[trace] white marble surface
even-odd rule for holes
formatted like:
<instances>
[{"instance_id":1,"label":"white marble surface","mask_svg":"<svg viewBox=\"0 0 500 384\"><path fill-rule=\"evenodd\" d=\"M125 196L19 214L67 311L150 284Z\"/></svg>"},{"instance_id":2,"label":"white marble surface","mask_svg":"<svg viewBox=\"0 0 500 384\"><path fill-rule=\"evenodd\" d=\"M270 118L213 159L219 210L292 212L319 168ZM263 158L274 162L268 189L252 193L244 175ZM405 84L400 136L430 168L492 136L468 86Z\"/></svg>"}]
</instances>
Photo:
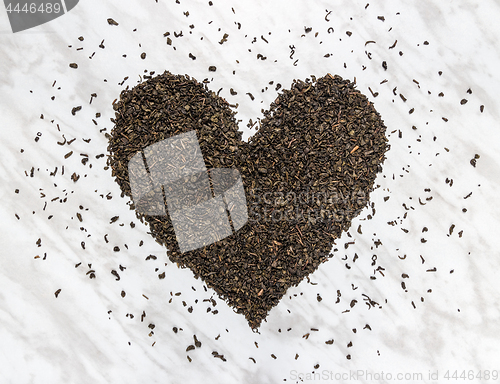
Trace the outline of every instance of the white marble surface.
<instances>
[{"instance_id":1,"label":"white marble surface","mask_svg":"<svg viewBox=\"0 0 500 384\"><path fill-rule=\"evenodd\" d=\"M113 1L82 0L74 10L50 23L12 35L5 10L0 10L0 179L0 383L291 383L302 382L397 382L397 373L421 373L423 378L404 382L457 382L443 378L446 372L500 370L499 255L499 128L500 8L498 1L362 1L343 2L255 1L251 2L205 1ZM246 138L253 132L245 127L250 118L254 121L276 96L275 83L288 87L293 79L330 73L357 80L358 88L371 99L387 124L391 147L372 199L376 211L371 220L365 220L371 209L366 209L341 240L333 258L296 288L292 288L256 334L252 332L241 315L236 314L188 270L177 269L130 211L99 154L106 154L105 130L111 131L112 103L123 87L136 85L144 71L186 73L200 80L213 78L209 86L237 107ZM195 333L203 346L186 353ZM337 376L360 370L365 376ZM364 295L379 303L370 309ZM475 168L469 163L476 153L480 155ZM226 362L212 356L213 350L225 356ZM163 34L168 31L173 44L169 47ZM74 117L70 109L81 104L82 108ZM88 154L90 161L83 166L81 153ZM81 176L76 183L70 179L73 172ZM208 72L208 65L218 66L216 73ZM107 25L110 16L120 25ZM157 275L164 270L167 278L159 280ZM118 270L120 282L109 272ZM214 297L217 307L204 300ZM228 42L218 44L226 32ZM315 371L322 377L305 377ZM157 260L144 260L153 253ZM231 86L239 95L230 96ZM258 52L268 59L257 60ZM98 95L89 105L92 92Z\"/></svg>"}]
</instances>

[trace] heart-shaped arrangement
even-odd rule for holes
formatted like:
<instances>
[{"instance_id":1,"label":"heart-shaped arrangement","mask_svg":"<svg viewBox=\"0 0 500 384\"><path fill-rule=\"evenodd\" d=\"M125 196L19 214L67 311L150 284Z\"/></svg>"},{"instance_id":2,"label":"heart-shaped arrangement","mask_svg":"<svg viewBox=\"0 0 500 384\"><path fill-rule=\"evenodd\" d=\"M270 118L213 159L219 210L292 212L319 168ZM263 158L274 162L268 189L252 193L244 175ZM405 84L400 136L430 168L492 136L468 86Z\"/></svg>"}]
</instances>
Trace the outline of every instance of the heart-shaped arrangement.
<instances>
[{"instance_id":1,"label":"heart-shaped arrangement","mask_svg":"<svg viewBox=\"0 0 500 384\"><path fill-rule=\"evenodd\" d=\"M368 203L368 198L388 147L383 122L371 103L347 80L329 74L319 79L293 82L290 90L284 90L264 113L259 130L247 143L242 141L234 115L228 103L194 79L165 72L121 93L120 100L114 104L116 116L109 141L109 164L124 195L133 197L128 172L128 162L136 154L152 144L194 130L207 168L235 168L240 172L246 196L249 222L232 235L202 248L181 253L169 214L151 217L136 210L137 216L148 223L153 237L168 248L168 257L179 266L189 268L239 313L243 313L252 328L258 328L270 309L277 304L290 286L296 285L329 257L335 239L351 226L351 221Z\"/></svg>"}]
</instances>

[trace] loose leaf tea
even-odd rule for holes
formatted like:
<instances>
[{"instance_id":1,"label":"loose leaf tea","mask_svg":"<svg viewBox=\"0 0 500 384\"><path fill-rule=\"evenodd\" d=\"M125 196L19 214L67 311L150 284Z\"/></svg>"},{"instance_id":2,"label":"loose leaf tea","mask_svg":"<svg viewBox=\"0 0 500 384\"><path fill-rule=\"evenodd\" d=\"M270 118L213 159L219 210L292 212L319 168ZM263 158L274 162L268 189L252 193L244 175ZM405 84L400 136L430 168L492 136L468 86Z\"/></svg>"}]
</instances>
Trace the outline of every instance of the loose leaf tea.
<instances>
[{"instance_id":1,"label":"loose leaf tea","mask_svg":"<svg viewBox=\"0 0 500 384\"><path fill-rule=\"evenodd\" d=\"M329 74L319 79L295 80L289 90L283 90L265 113L259 130L247 143L242 141L235 117L228 103L195 79L166 72L121 93L120 100L115 103L115 125L110 135L108 164L124 195L133 197L127 168L129 160L150 145L186 132L195 130L206 168L234 168L240 172L247 200L248 220L244 226L228 237L199 249L181 253L169 213L153 216L136 209L137 218L149 224L152 237L168 248L168 257L179 266L191 269L196 277L200 277L237 311L245 316L252 328L258 328L272 307L276 305L290 287L298 284L328 259L334 240L350 227L351 221L368 203L369 194L388 148L383 121L369 100L357 90L353 82ZM137 208L135 200L130 209Z\"/></svg>"}]
</instances>

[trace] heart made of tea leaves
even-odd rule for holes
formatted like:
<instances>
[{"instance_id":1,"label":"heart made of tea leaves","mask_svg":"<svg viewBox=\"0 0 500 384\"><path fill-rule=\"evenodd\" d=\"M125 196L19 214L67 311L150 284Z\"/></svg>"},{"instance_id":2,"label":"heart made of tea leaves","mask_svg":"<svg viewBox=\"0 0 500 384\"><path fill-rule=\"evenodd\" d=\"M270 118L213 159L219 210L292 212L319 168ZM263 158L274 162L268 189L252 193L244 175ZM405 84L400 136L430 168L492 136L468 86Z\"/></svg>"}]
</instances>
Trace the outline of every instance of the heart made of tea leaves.
<instances>
[{"instance_id":1,"label":"heart made of tea leaves","mask_svg":"<svg viewBox=\"0 0 500 384\"><path fill-rule=\"evenodd\" d=\"M273 306L277 305L290 286L296 285L329 257L335 239L351 226L351 221L368 203L368 198L388 147L383 122L371 103L357 90L352 82L329 74L321 78L294 82L289 90L284 90L264 113L258 132L244 143L232 110L226 101L192 78L165 72L121 93L120 100L115 103L115 125L109 137L109 164L124 195L133 198L127 164L134 155L155 143L189 131L196 132L206 168L235 168L241 173L248 209L248 222L232 235L205 247L181 253L168 211L163 215L149 216L136 210L137 216L148 223L153 237L168 248L168 257L180 266L189 268L239 313L243 313L252 328L257 328Z\"/></svg>"}]
</instances>

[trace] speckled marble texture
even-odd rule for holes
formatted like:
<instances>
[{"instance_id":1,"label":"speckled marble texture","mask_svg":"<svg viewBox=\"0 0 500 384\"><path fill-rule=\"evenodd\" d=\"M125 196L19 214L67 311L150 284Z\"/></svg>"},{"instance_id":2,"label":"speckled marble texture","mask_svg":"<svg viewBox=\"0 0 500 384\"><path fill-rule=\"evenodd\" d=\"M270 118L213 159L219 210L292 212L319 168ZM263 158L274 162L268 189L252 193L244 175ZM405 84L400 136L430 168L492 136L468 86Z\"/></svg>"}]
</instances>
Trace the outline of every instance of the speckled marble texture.
<instances>
[{"instance_id":1,"label":"speckled marble texture","mask_svg":"<svg viewBox=\"0 0 500 384\"><path fill-rule=\"evenodd\" d=\"M490 375L489 383L500 368L499 221L499 127L500 6L497 1L262 1L245 2L209 1L109 1L83 0L67 14L39 27L12 34L5 9L0 10L0 202L0 383L174 383L421 382L430 383L455 382L444 378L446 373ZM287 89L293 80L330 73L357 81L358 89L370 98L386 123L391 148L371 198L373 205L360 214L332 251L332 259L285 296L256 333L191 272L173 265L127 204L106 166L106 134L112 130L113 102L124 88L139 83L146 70L160 73L165 70L210 80L209 86L237 108L246 139L258 127L247 128L249 118L254 122L276 97L277 82ZM196 334L202 346L185 352ZM113 18L119 25L108 25L107 18ZM413 375L401 381L399 374ZM477 153L475 168L470 162Z\"/></svg>"}]
</instances>

